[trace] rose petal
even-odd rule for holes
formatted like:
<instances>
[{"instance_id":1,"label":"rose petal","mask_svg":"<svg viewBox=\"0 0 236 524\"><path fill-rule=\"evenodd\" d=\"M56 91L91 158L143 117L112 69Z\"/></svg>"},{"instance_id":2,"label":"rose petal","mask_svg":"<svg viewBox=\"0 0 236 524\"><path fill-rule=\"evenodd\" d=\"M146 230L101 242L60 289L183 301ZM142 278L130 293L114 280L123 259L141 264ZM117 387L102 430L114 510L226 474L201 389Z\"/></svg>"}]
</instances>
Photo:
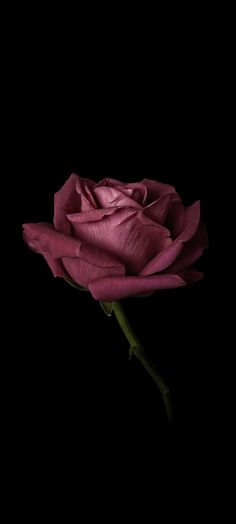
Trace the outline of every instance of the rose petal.
<instances>
[{"instance_id":1,"label":"rose petal","mask_svg":"<svg viewBox=\"0 0 236 524\"><path fill-rule=\"evenodd\" d=\"M81 248L81 242L77 239L63 234L55 230L55 229L51 224L43 223L29 223L23 225L25 238L28 244L32 249L36 249L39 253L43 252L47 253L54 258L60 258L63 256L75 257L78 256Z\"/></svg>"},{"instance_id":2,"label":"rose petal","mask_svg":"<svg viewBox=\"0 0 236 524\"><path fill-rule=\"evenodd\" d=\"M23 231L23 239L27 246L32 250L37 253L40 253L40 248L39 244L36 240L31 238L26 232L27 231Z\"/></svg>"},{"instance_id":3,"label":"rose petal","mask_svg":"<svg viewBox=\"0 0 236 524\"><path fill-rule=\"evenodd\" d=\"M165 270L167 268L174 262L181 252L183 248L182 242L178 241L174 241L153 258L148 264L144 266L140 272L140 275L151 275L158 272Z\"/></svg>"},{"instance_id":4,"label":"rose petal","mask_svg":"<svg viewBox=\"0 0 236 524\"><path fill-rule=\"evenodd\" d=\"M121 182L121 181L110 178L105 178L100 181L100 182L96 184L95 188L97 188L101 186L104 186L114 188L114 187L125 195L131 198L137 202L142 205L145 201L147 196L147 189L145 185L141 182L133 183L129 183Z\"/></svg>"},{"instance_id":5,"label":"rose petal","mask_svg":"<svg viewBox=\"0 0 236 524\"><path fill-rule=\"evenodd\" d=\"M144 214L157 223L161 225L165 225L165 220L167 215L171 199L171 195L167 194L154 201L154 202L143 208L142 213Z\"/></svg>"},{"instance_id":6,"label":"rose petal","mask_svg":"<svg viewBox=\"0 0 236 524\"><path fill-rule=\"evenodd\" d=\"M81 245L79 253L79 258L98 268L102 268L111 271L111 274L116 274L125 275L125 266L116 257L105 251L104 251L97 247L86 243Z\"/></svg>"},{"instance_id":7,"label":"rose petal","mask_svg":"<svg viewBox=\"0 0 236 524\"><path fill-rule=\"evenodd\" d=\"M76 189L77 193L81 196L81 206L80 211L84 212L92 210L97 208L98 207L93 195L89 187L89 183L92 182L87 179L84 179L80 177L79 176L76 182Z\"/></svg>"},{"instance_id":8,"label":"rose petal","mask_svg":"<svg viewBox=\"0 0 236 524\"><path fill-rule=\"evenodd\" d=\"M140 204L116 188L112 187L101 186L94 189L94 193L96 197L97 203L98 201L100 207L104 208L117 207L128 207L137 209L141 208Z\"/></svg>"},{"instance_id":9,"label":"rose petal","mask_svg":"<svg viewBox=\"0 0 236 524\"><path fill-rule=\"evenodd\" d=\"M67 214L77 212L81 210L81 206L83 203L83 209L85 206L84 201L88 200L86 191L84 196L83 193L82 187L84 188L86 184L89 191L93 187L95 183L88 179L83 179L76 174L72 174L65 183L60 190L55 193L54 198L54 222L55 228L63 233L70 234L71 230L71 226L66 217ZM81 194L83 197L83 201L81 204Z\"/></svg>"},{"instance_id":10,"label":"rose petal","mask_svg":"<svg viewBox=\"0 0 236 524\"><path fill-rule=\"evenodd\" d=\"M125 268L121 264L117 263L113 265L109 265L108 267L104 266L104 258L101 262L98 258L95 265L81 258L75 258L63 257L62 262L67 272L74 281L83 286L87 287L92 280L104 277L119 276L123 276L125 273Z\"/></svg>"},{"instance_id":11,"label":"rose petal","mask_svg":"<svg viewBox=\"0 0 236 524\"><path fill-rule=\"evenodd\" d=\"M183 249L179 257L173 265L168 268L168 272L173 273L179 273L189 267L193 264L202 256L203 252L208 246L208 239L206 231L204 224L200 223L196 235L187 243L183 247Z\"/></svg>"},{"instance_id":12,"label":"rose petal","mask_svg":"<svg viewBox=\"0 0 236 524\"><path fill-rule=\"evenodd\" d=\"M63 268L62 264L60 259L56 259L51 256L51 255L47 253L42 251L39 240L33 239L33 240L29 237L25 231L23 233L23 238L25 242L28 246L30 248L35 252L39 253L40 254L44 257L54 276L55 277L60 277L64 278L68 276Z\"/></svg>"},{"instance_id":13,"label":"rose petal","mask_svg":"<svg viewBox=\"0 0 236 524\"><path fill-rule=\"evenodd\" d=\"M59 277L64 278L68 277L68 275L65 271L63 267L62 263L60 259L55 259L53 258L49 255L45 253L42 253L46 261L52 272L54 277Z\"/></svg>"},{"instance_id":14,"label":"rose petal","mask_svg":"<svg viewBox=\"0 0 236 524\"><path fill-rule=\"evenodd\" d=\"M152 259L144 266L140 272L140 275L149 275L165 270L172 265L180 254L183 248L183 243L189 241L196 232L199 224L200 216L200 205L199 201L185 209L184 216L184 227L180 235L169 245L165 248Z\"/></svg>"},{"instance_id":15,"label":"rose petal","mask_svg":"<svg viewBox=\"0 0 236 524\"><path fill-rule=\"evenodd\" d=\"M88 287L93 296L97 300L102 300L110 302L116 300L118 300L132 296L138 296L164 289L181 287L186 285L185 279L178 275L159 275L155 276L142 277L138 276L110 277L97 279L89 283Z\"/></svg>"},{"instance_id":16,"label":"rose petal","mask_svg":"<svg viewBox=\"0 0 236 524\"><path fill-rule=\"evenodd\" d=\"M86 263L93 267L93 274L91 269L90 267L91 278L94 278L94 275L103 275L108 273L110 275L125 275L125 268L123 264L113 256L106 252L102 251L98 248L87 243L83 244L80 240L67 236L56 231L51 224L24 224L24 238L27 244L45 257L53 272L60 272L61 268L52 260L62 259L73 260L73 258L77 260L81 259L84 263L80 262L80 267L86 268L85 263ZM71 267L75 267L77 263L76 260L74 266L72 263ZM104 270L99 272L98 269ZM69 262L67 265L66 270L69 265Z\"/></svg>"},{"instance_id":17,"label":"rose petal","mask_svg":"<svg viewBox=\"0 0 236 524\"><path fill-rule=\"evenodd\" d=\"M74 233L78 238L87 242L114 256L125 264L128 271L132 273L138 273L141 268L157 253L164 247L169 240L169 231L165 228L156 224L145 216L145 221L141 220L139 214L132 208L118 208L115 213L104 217L102 220L98 221L83 223L79 223L75 215L73 216L67 215L73 226Z\"/></svg>"},{"instance_id":18,"label":"rose petal","mask_svg":"<svg viewBox=\"0 0 236 524\"><path fill-rule=\"evenodd\" d=\"M112 207L113 208L99 209L95 209L91 211L75 213L67 215L67 219L72 223L87 223L101 220L106 216L110 215L116 212L116 208Z\"/></svg>"},{"instance_id":19,"label":"rose petal","mask_svg":"<svg viewBox=\"0 0 236 524\"><path fill-rule=\"evenodd\" d=\"M200 219L200 201L196 201L194 204L184 209L184 225L183 230L178 237L178 240L185 242L189 240L193 237L196 232L199 225Z\"/></svg>"},{"instance_id":20,"label":"rose petal","mask_svg":"<svg viewBox=\"0 0 236 524\"><path fill-rule=\"evenodd\" d=\"M148 179L143 179L142 183L146 186L148 193L147 199L147 203L150 203L167 194L173 194L174 199L180 201L182 201L181 200L174 187L171 185Z\"/></svg>"},{"instance_id":21,"label":"rose petal","mask_svg":"<svg viewBox=\"0 0 236 524\"><path fill-rule=\"evenodd\" d=\"M183 205L181 202L171 199L166 219L166 225L170 231L172 239L174 240L175 239L180 235L183 230L184 226L185 210Z\"/></svg>"},{"instance_id":22,"label":"rose petal","mask_svg":"<svg viewBox=\"0 0 236 524\"><path fill-rule=\"evenodd\" d=\"M187 270L184 271L179 274L180 276L184 281L186 285L189 285L194 283L198 281L200 281L204 278L204 274L203 273L198 271L193 267L192 267Z\"/></svg>"},{"instance_id":23,"label":"rose petal","mask_svg":"<svg viewBox=\"0 0 236 524\"><path fill-rule=\"evenodd\" d=\"M121 186L117 186L117 189L125 194L126 194L141 205L143 205L146 200L147 194L147 189L145 185L141 182L137 182L139 183L125 183Z\"/></svg>"},{"instance_id":24,"label":"rose petal","mask_svg":"<svg viewBox=\"0 0 236 524\"><path fill-rule=\"evenodd\" d=\"M102 179L97 183L95 184L94 188L96 188L102 186L107 186L111 187L120 186L118 185L122 186L123 184L123 182L112 178L107 177Z\"/></svg>"}]
</instances>

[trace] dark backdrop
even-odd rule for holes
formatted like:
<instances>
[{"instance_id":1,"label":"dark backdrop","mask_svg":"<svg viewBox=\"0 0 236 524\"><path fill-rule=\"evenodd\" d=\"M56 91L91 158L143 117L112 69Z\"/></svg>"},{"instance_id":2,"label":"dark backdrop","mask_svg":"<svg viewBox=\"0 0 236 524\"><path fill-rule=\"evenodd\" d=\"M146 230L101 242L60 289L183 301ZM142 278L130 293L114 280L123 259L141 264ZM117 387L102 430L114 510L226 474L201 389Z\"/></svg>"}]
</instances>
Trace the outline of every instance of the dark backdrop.
<instances>
[{"instance_id":1,"label":"dark backdrop","mask_svg":"<svg viewBox=\"0 0 236 524\"><path fill-rule=\"evenodd\" d=\"M22 81L14 95L14 176L10 178L15 192L16 250L14 261L14 283L15 309L14 334L16 338L11 355L11 378L13 398L13 419L18 438L17 458L23 456L33 471L35 466L60 468L63 461L79 465L83 458L93 463L109 458L113 463L123 457L157 465L163 456L163 445L168 444L168 452L190 447L191 459L200 445L207 449L221 422L217 402L217 387L214 377L215 373L216 345L214 339L217 307L216 268L215 262L218 231L213 210L216 199L215 194L222 161L218 137L220 118L213 70L215 57L192 47L189 52L185 43L177 57L174 47L167 60L162 63L153 57L139 55L116 67L113 54L102 67L95 50L86 68L78 60L78 67L66 60L67 70L59 67L54 73L54 59L40 65L36 55L35 61L26 60L21 69ZM29 250L22 241L21 223L53 220L53 195L73 172L95 180L108 176L125 181L136 181L146 177L173 184L187 206L200 198L203 220L208 228L210 247L198 265L205 274L204 280L188 288L160 292L143 299L131 298L124 301L124 308L139 337L171 389L174 404L175 424L171 434L167 427L161 398L157 389L135 358L128 362L128 345L114 318L107 318L96 301L86 293L79 293L60 279L54 279L44 259Z\"/></svg>"},{"instance_id":2,"label":"dark backdrop","mask_svg":"<svg viewBox=\"0 0 236 524\"><path fill-rule=\"evenodd\" d=\"M202 217L208 228L210 246L215 244L215 233L212 221L212 196L211 143L206 154L207 138L199 123L198 128L180 126L179 130L162 132L147 130L147 122L141 121L129 128L126 121L115 117L120 127L114 131L115 122L106 121L104 133L104 123L91 129L84 122L81 130L64 122L59 128L45 125L40 138L35 141L27 130L27 147L18 154L22 176L17 181L17 255L19 267L17 302L17 336L21 340L13 359L17 393L16 406L18 429L27 454L37 452L37 460L44 460L45 454L56 460L60 450L78 460L82 450L96 458L111 454L113 458L130 450L131 455L146 460L155 457L159 460L162 454L162 447L157 443L170 441L169 446L175 448L177 442L206 441L210 428L218 422L212 406L213 389L211 375L214 347L211 342L211 324L210 309L214 307L213 272L211 265L211 247L199 264L205 275L204 281L187 288L160 292L143 299L131 298L124 301L123 305L138 335L171 389L175 413L175 424L171 434L167 427L161 398L157 389L135 358L128 363L128 345L114 318L107 318L98 304L89 294L76 291L60 279L54 279L43 258L29 250L21 239L21 223L53 220L53 195L72 172L98 180L106 175L126 181L135 181L148 177L173 184L187 205L201 199Z\"/></svg>"}]
</instances>

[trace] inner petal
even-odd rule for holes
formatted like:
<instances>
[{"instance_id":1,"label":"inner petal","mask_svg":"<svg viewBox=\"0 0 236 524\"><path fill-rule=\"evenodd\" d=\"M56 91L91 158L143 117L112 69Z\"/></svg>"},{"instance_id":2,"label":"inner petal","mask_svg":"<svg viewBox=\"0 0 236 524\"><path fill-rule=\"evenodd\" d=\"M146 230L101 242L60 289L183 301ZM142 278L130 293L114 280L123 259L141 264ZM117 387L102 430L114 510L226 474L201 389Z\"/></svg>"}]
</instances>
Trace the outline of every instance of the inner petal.
<instances>
[{"instance_id":1,"label":"inner petal","mask_svg":"<svg viewBox=\"0 0 236 524\"><path fill-rule=\"evenodd\" d=\"M135 183L128 183L121 186L117 186L117 190L118 189L125 194L128 195L134 200L140 204L143 205L146 199L147 195L147 189L143 183L139 182Z\"/></svg>"},{"instance_id":2,"label":"inner petal","mask_svg":"<svg viewBox=\"0 0 236 524\"><path fill-rule=\"evenodd\" d=\"M143 205L146 200L147 196L147 189L146 185L141 182L131 183L126 183L110 178L106 178L99 181L94 188L95 189L99 187L106 187L115 188L127 196L128 196L140 204Z\"/></svg>"},{"instance_id":3,"label":"inner petal","mask_svg":"<svg viewBox=\"0 0 236 524\"><path fill-rule=\"evenodd\" d=\"M118 187L99 186L93 190L95 197L100 207L104 208L118 206L129 207L137 209L141 208L140 204L130 196L119 190Z\"/></svg>"},{"instance_id":4,"label":"inner petal","mask_svg":"<svg viewBox=\"0 0 236 524\"><path fill-rule=\"evenodd\" d=\"M82 223L76 218L76 215L68 215L68 219L72 225L73 231L76 237L102 249L113 255L125 264L127 271L132 274L137 274L146 263L151 259L171 241L169 231L165 228L155 223L151 220L145 217L145 221L141 220L138 212L132 208L122 208L116 210L113 214L105 215L101 220Z\"/></svg>"}]
</instances>

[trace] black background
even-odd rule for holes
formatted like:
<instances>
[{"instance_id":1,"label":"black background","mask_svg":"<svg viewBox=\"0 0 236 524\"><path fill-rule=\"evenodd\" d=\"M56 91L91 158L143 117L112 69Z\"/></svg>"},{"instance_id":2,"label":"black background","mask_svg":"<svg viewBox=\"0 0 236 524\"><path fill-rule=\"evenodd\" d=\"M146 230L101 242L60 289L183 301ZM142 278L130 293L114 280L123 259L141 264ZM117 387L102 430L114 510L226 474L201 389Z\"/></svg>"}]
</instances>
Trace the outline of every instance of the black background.
<instances>
[{"instance_id":1,"label":"black background","mask_svg":"<svg viewBox=\"0 0 236 524\"><path fill-rule=\"evenodd\" d=\"M102 449L127 450L142 441L141 453L159 454L157 440L170 438L173 445L180 438L206 438L209 425L218 423L212 410L212 388L210 364L213 360L214 348L211 343L211 318L209 312L214 302L210 247L199 264L205 275L205 280L188 288L162 292L142 299L132 298L124 300L124 307L134 328L171 389L175 413L175 424L170 437L160 396L151 380L135 359L128 363L128 345L114 318L106 317L99 304L87 293L78 292L59 279L54 279L45 261L27 248L21 238L21 222L52 221L53 211L53 195L72 172L97 180L107 175L125 181L135 181L148 177L173 184L187 205L200 198L202 209L202 219L207 225L211 247L215 240L215 233L211 219L211 200L212 194L206 158L199 145L184 135L184 146L177 140L164 145L157 138L155 146L143 137L135 142L122 129L122 135L113 140L106 135L104 145L98 133L98 141L74 135L49 156L44 141L30 154L34 157L26 160L24 177L20 179L18 199L17 252L20 268L18 302L20 348L14 355L18 388L17 402L20 430L26 438L26 446L40 449L43 454L50 449L52 456L62 446L70 453L77 453L78 444L98 456Z\"/></svg>"},{"instance_id":2,"label":"black background","mask_svg":"<svg viewBox=\"0 0 236 524\"><path fill-rule=\"evenodd\" d=\"M28 58L21 63L17 89L12 100L14 108L14 155L16 167L12 181L15 193L16 249L14 260L15 314L13 334L18 342L12 346L10 366L13 402L12 417L17 439L15 446L17 460L33 475L35 471L59 471L65 466L79 468L84 459L88 466L123 463L158 465L163 458L188 452L192 460L201 448L210 454L212 438L222 424L222 414L218 400L216 337L218 288L214 285L218 276L216 265L218 226L215 213L217 182L222 166L219 132L221 116L216 88L218 70L214 68L220 56L211 52L211 46L201 49L196 45L188 46L185 41L176 48L172 45L167 60L156 43L153 55L138 52L119 63L119 49L108 51L104 63L95 47L84 65L81 56L76 63L67 56L63 63L55 68L56 56L42 63L39 58L41 51L36 48L33 62ZM174 427L169 431L161 398L157 389L135 358L128 362L128 345L114 318L107 318L99 305L88 293L79 293L60 279L54 279L43 258L30 251L22 241L21 225L26 222L53 221L53 194L61 187L72 172L96 180L107 176L129 182L150 178L173 184L187 206L200 198L203 218L208 230L210 246L198 266L205 274L204 280L188 288L164 291L142 299L131 298L124 301L124 308L143 344L171 389L175 415Z\"/></svg>"}]
</instances>

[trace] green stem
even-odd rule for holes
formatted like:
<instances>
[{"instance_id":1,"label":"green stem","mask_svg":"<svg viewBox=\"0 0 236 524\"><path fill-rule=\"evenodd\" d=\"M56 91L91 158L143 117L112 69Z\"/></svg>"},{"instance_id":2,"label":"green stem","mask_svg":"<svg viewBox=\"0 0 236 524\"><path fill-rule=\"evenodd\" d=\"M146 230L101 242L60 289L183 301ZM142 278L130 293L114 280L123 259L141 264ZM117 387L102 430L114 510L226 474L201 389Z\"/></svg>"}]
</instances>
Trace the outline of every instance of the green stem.
<instances>
[{"instance_id":1,"label":"green stem","mask_svg":"<svg viewBox=\"0 0 236 524\"><path fill-rule=\"evenodd\" d=\"M130 344L130 350L139 360L143 366L152 378L159 389L164 403L168 420L170 423L172 420L172 406L170 394L170 390L162 378L157 371L137 337L127 318L127 317L119 301L115 301L117 302L113 302L113 311L121 328Z\"/></svg>"}]
</instances>

